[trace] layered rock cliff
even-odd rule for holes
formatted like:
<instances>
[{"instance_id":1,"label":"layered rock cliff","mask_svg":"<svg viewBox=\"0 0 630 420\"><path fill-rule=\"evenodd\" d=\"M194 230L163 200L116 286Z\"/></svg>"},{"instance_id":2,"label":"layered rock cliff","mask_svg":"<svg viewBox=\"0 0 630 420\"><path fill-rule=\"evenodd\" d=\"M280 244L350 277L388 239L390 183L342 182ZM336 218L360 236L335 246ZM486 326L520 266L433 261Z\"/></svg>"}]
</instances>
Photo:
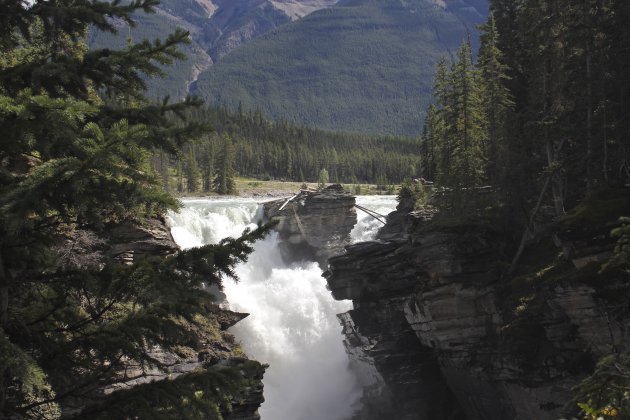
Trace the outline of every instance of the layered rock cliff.
<instances>
[{"instance_id":1,"label":"layered rock cliff","mask_svg":"<svg viewBox=\"0 0 630 420\"><path fill-rule=\"evenodd\" d=\"M588 231L580 231L557 224L529 246L519 272L513 277L505 276L505 239L491 222L480 220L456 220L440 217L432 207L413 212L399 207L376 240L347 246L345 254L331 258L326 278L335 299L352 299L355 309L340 315L349 355L371 380L366 400L381 398L379 404L367 404L360 418L426 419L430 418L484 420L514 419L551 420L575 413L576 405L571 398L572 388L593 371L594 364L602 356L628 346L627 319L609 317L603 295L627 286L627 280L610 278L604 284L597 277L599 265L614 245L608 235L611 225L605 222Z\"/></svg>"},{"instance_id":2,"label":"layered rock cliff","mask_svg":"<svg viewBox=\"0 0 630 420\"><path fill-rule=\"evenodd\" d=\"M351 243L350 233L357 221L354 196L344 191L340 185L333 185L321 191L302 192L289 200L278 200L263 204L266 218L277 220L276 230L279 234L281 252L287 261L308 260L319 262L320 266L325 267L329 258L345 251L343 247Z\"/></svg>"}]
</instances>

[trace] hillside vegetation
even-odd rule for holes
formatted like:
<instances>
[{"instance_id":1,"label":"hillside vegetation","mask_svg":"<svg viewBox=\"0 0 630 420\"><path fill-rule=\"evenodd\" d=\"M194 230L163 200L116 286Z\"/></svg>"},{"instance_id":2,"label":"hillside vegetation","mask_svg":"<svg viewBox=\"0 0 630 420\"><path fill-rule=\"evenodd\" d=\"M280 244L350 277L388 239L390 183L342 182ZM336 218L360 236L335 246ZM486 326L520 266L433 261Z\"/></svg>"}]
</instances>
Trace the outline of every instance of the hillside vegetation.
<instances>
[{"instance_id":1,"label":"hillside vegetation","mask_svg":"<svg viewBox=\"0 0 630 420\"><path fill-rule=\"evenodd\" d=\"M209 102L235 108L241 102L245 110L260 108L263 113L273 119L281 117L302 124L337 130L399 134L418 134L422 125L424 110L432 99L432 81L436 64L441 55L453 53L469 33L474 40L475 25L484 19L474 8L444 9L427 0L413 0L402 2L395 0L355 0L343 2L334 7L316 12L298 21L281 27L235 50L210 69L202 73L193 91Z\"/></svg>"},{"instance_id":2,"label":"hillside vegetation","mask_svg":"<svg viewBox=\"0 0 630 420\"><path fill-rule=\"evenodd\" d=\"M163 79L147 79L148 94L151 98L166 95L176 98L184 98L189 91L190 82L196 79L199 72L209 67L236 48L265 33L315 10L332 5L337 0L295 0L291 2L273 2L269 0L187 0L165 0L156 6L154 14L137 13L132 16L137 25L132 28L122 21L113 21L114 25L119 29L118 34L91 28L89 40L90 49L107 48L120 48L125 46L129 37L137 42L146 39L154 39L180 28L190 32L190 45L180 47L188 59L173 66L162 67L167 77Z\"/></svg>"},{"instance_id":3,"label":"hillside vegetation","mask_svg":"<svg viewBox=\"0 0 630 420\"><path fill-rule=\"evenodd\" d=\"M137 13L132 16L137 25L131 27L122 21L115 21L114 24L118 31L114 33L91 28L88 39L90 49L108 48L114 50L124 48L130 40L134 42L140 42L146 39L153 40L175 31L180 26L187 30L192 28L188 25L184 25L160 13L149 14L143 13ZM198 43L194 42L187 45L180 45L179 50L185 55L185 59L166 66L161 67L165 77L153 78L144 78L147 88L147 96L151 98L159 98L167 95L173 98L182 99L187 95L189 82L197 75L196 70L212 64L209 57Z\"/></svg>"},{"instance_id":4,"label":"hillside vegetation","mask_svg":"<svg viewBox=\"0 0 630 420\"><path fill-rule=\"evenodd\" d=\"M84 35L90 26L115 33L117 21L131 22L138 11L152 12L157 1L99 2L68 0L0 1L0 132L4 133L0 148L0 419L127 419L225 418L260 385L265 366L245 360L233 337L224 331L232 316L217 305L215 296L204 287L235 276L235 265L246 260L254 241L263 237L271 226L249 230L239 239L227 238L219 243L179 252L163 222L167 209L179 209L178 201L164 192L150 169L150 156L158 152L176 154L184 144L202 136L209 130L202 124L184 122L180 117L201 103L195 100L158 104L145 98L142 74L150 76L158 73L158 64L167 64L182 57L178 47L188 39L188 33L180 30L153 42L130 43L120 49L86 49Z\"/></svg>"},{"instance_id":5,"label":"hillside vegetation","mask_svg":"<svg viewBox=\"0 0 630 420\"><path fill-rule=\"evenodd\" d=\"M630 419L630 354L626 335L612 325L628 325L630 294L630 121L628 117L630 78L627 67L630 60L630 4L625 0L588 1L553 0L491 0L492 14L482 28L481 47L475 63L470 43L464 42L453 59L438 63L434 105L430 108L421 139L423 176L436 180L438 187L448 187L436 200L443 211L457 216L439 223L469 225L471 216L488 219L500 233L498 242L504 257L498 256L499 281L513 281L504 288L512 301L510 311L517 317L502 331L502 340L512 335L524 350L519 357L526 362L515 383L537 383L537 390L529 395L542 395L540 382L554 388L561 377L566 390L572 388L573 401L563 396L552 401L542 414L527 414L522 418ZM594 311L588 314L589 323L601 313L608 325L608 343L598 348L600 340L572 334L562 337L559 345L541 344L550 338L546 314L555 312L551 296L562 288L592 287ZM551 354L564 351L575 341L586 356L561 375L545 376L542 382L526 378L553 359L560 372L567 358ZM517 418L521 415L497 415L475 412L475 418ZM487 374L491 369L465 366L465 370ZM492 380L504 380L503 362ZM465 280L467 288L478 273L470 274ZM568 377L581 385L566 387ZM486 194L488 184L494 194Z\"/></svg>"}]
</instances>

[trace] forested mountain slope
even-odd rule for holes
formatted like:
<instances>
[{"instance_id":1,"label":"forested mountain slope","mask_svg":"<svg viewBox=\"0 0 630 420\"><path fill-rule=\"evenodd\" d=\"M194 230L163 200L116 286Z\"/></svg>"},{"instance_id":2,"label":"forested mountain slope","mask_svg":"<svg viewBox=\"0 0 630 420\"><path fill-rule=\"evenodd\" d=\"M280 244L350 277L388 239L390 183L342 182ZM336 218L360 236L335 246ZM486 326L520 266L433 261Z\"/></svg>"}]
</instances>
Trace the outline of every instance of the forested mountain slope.
<instances>
[{"instance_id":1,"label":"forested mountain slope","mask_svg":"<svg viewBox=\"0 0 630 420\"><path fill-rule=\"evenodd\" d=\"M137 13L134 17L137 26L131 28L123 21L114 21L114 26L119 30L117 34L100 31L91 27L88 39L89 49L109 48L115 50L125 48L129 39L133 42L139 42L145 39L154 40L174 31L179 27L195 34L196 26L181 20L175 20L159 12L154 14ZM185 60L177 61L171 65L163 66L164 78L144 78L148 89L147 96L151 98L158 98L168 95L175 99L184 98L187 94L190 81L194 80L199 72L212 64L212 59L200 45L194 41L188 45L179 46L180 51L187 56Z\"/></svg>"},{"instance_id":2,"label":"forested mountain slope","mask_svg":"<svg viewBox=\"0 0 630 420\"><path fill-rule=\"evenodd\" d=\"M165 67L166 79L149 81L149 94L153 96L169 95L179 98L186 96L191 81L195 80L200 71L204 70L239 46L277 27L290 22L322 8L332 6L339 0L164 0L157 6L155 14L149 15L139 13L134 18L137 24L135 28L129 28L122 22L115 22L119 30L118 34L91 30L89 42L91 48L119 48L125 46L129 36L135 41L155 38L171 32L179 27L191 32L192 44L181 49L189 58L173 67L169 66Z\"/></svg>"},{"instance_id":3,"label":"forested mountain slope","mask_svg":"<svg viewBox=\"0 0 630 420\"><path fill-rule=\"evenodd\" d=\"M282 26L235 50L210 69L202 73L192 90L209 102L235 107L241 102L246 110L260 108L262 112L272 118L282 117L298 123L329 129L398 134L418 134L422 123L424 110L431 100L431 87L436 63L441 55L453 53L468 35L475 44L477 38L475 25L483 21L487 6L486 1L466 2L450 2L423 0L378 0L345 0L333 7L318 11L290 24Z\"/></svg>"}]
</instances>

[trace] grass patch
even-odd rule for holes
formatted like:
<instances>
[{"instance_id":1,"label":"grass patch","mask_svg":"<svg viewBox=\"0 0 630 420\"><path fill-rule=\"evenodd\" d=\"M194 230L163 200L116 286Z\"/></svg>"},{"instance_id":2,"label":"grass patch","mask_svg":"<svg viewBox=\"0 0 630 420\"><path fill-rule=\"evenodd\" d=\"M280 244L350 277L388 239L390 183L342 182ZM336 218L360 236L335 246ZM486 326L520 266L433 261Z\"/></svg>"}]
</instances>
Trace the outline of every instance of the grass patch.
<instances>
[{"instance_id":1,"label":"grass patch","mask_svg":"<svg viewBox=\"0 0 630 420\"><path fill-rule=\"evenodd\" d=\"M235 181L236 188L239 196L266 195L274 196L291 195L298 193L304 184L311 189L317 189L317 183L306 183L295 181L284 181L276 180L264 181L251 178L237 177ZM378 189L377 185L360 184L360 189L361 195L386 195L392 191ZM219 195L213 192L187 192L175 193L178 198L206 196L210 197ZM354 194L356 190L356 184L341 184L345 190ZM398 191L399 186L394 186L394 194Z\"/></svg>"}]
</instances>

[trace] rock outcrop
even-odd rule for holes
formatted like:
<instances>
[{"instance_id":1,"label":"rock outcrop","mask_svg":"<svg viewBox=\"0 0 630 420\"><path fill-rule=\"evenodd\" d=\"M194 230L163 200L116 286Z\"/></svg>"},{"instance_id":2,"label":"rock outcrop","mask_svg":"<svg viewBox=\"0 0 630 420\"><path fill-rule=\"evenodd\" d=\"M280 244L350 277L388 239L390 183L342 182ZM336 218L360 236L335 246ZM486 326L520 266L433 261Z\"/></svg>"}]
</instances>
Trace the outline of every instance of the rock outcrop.
<instances>
[{"instance_id":1,"label":"rock outcrop","mask_svg":"<svg viewBox=\"0 0 630 420\"><path fill-rule=\"evenodd\" d=\"M352 194L345 192L340 185L333 185L321 191L303 191L288 202L284 199L266 203L264 207L265 217L279 221L276 229L279 234L281 252L287 261L306 260L316 261L324 268L329 258L333 256L344 252L344 246L350 244L350 233L357 222L355 206L355 198Z\"/></svg>"},{"instance_id":2,"label":"rock outcrop","mask_svg":"<svg viewBox=\"0 0 630 420\"><path fill-rule=\"evenodd\" d=\"M595 361L612 350L613 346L628 346L628 338L619 322L607 317L598 298L599 292L588 280L588 276L569 260L561 264L561 274L550 277L544 267L535 274L524 273L513 279L503 278L501 239L493 226L482 222L436 220L434 208L411 212L399 208L376 240L347 246L345 254L331 258L326 278L335 299L352 299L355 308L340 316L349 355L372 380L370 392L388 400L387 417L401 419L425 419L429 418L483 420L521 419L526 420L556 420L576 409L570 398L571 389L592 371ZM613 246L610 239L598 241L592 260L596 261ZM384 418L367 405L362 418ZM572 255L588 259L586 244L580 251L573 250ZM547 255L557 255L558 249L551 244ZM531 252L541 252L540 245L530 247ZM582 243L572 237L571 246ZM555 240L562 242L560 233Z\"/></svg>"},{"instance_id":3,"label":"rock outcrop","mask_svg":"<svg viewBox=\"0 0 630 420\"><path fill-rule=\"evenodd\" d=\"M220 369L237 367L247 385L225 406L221 416L226 420L260 420L258 409L264 400L262 379L265 368L257 362L245 359L235 337L226 330L249 315L226 310L217 305L213 310L213 316L203 321L208 325L210 333L204 335L200 334L200 342L192 347L180 346L176 353L167 351L157 346L149 350L150 357L159 362L161 367L148 367L144 364L128 361L124 370L117 374L116 382L93 390L94 400L117 391L156 381L171 379L199 369ZM99 270L112 260L124 264L130 264L145 256L168 256L180 251L163 219L151 219L141 223L127 222L109 227L100 235L92 231L79 230L61 246L57 250L58 264L66 268L87 268ZM71 406L64 407L64 412L79 414L84 407L82 400L72 401Z\"/></svg>"},{"instance_id":4,"label":"rock outcrop","mask_svg":"<svg viewBox=\"0 0 630 420\"><path fill-rule=\"evenodd\" d=\"M131 263L144 256L165 256L175 254L179 249L162 219L149 219L140 224L129 221L110 226L103 233L99 234L90 230L76 230L71 238L67 239L57 250L57 264L62 267L79 269L86 268L97 269L112 260L123 263Z\"/></svg>"}]
</instances>

